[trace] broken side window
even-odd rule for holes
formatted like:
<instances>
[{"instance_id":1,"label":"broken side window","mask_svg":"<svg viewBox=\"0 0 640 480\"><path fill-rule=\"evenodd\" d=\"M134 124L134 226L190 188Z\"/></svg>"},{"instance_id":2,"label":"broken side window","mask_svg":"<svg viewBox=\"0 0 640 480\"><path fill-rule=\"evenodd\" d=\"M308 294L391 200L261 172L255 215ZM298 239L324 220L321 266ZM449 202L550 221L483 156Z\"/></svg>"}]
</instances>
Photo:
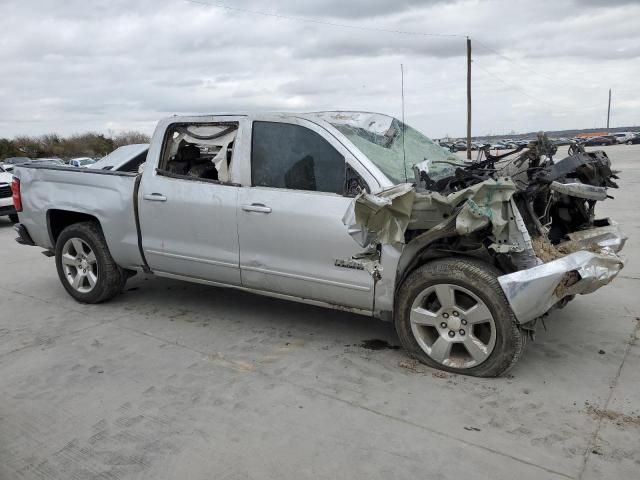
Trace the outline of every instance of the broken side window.
<instances>
[{"instance_id":1,"label":"broken side window","mask_svg":"<svg viewBox=\"0 0 640 480\"><path fill-rule=\"evenodd\" d=\"M162 155L159 163L158 170L174 175L197 179L214 180L222 182L231 182L231 166L233 155L233 147L238 128L237 123L218 123L214 124L174 124L167 131Z\"/></svg>"},{"instance_id":2,"label":"broken side window","mask_svg":"<svg viewBox=\"0 0 640 480\"><path fill-rule=\"evenodd\" d=\"M317 133L307 128L293 124L257 121L253 123L252 148L252 185L279 188L336 193L342 195L345 188L345 159L330 143Z\"/></svg>"}]
</instances>

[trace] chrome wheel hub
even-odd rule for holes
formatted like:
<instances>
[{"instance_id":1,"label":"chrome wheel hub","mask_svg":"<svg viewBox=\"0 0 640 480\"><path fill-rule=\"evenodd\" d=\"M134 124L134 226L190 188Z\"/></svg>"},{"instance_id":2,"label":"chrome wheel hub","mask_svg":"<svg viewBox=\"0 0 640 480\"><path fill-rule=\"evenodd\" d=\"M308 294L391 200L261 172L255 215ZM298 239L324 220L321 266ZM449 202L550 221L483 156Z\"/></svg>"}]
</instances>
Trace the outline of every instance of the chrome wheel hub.
<instances>
[{"instance_id":1,"label":"chrome wheel hub","mask_svg":"<svg viewBox=\"0 0 640 480\"><path fill-rule=\"evenodd\" d=\"M88 293L95 287L98 277L98 269L95 254L86 242L78 238L72 238L66 241L62 249L61 261L64 273L67 280L74 290L83 293Z\"/></svg>"},{"instance_id":2,"label":"chrome wheel hub","mask_svg":"<svg viewBox=\"0 0 640 480\"><path fill-rule=\"evenodd\" d=\"M432 359L442 365L461 369L474 367L484 362L494 349L496 340L496 330L494 318L485 303L475 294L466 288L452 284L439 284L428 287L417 296L411 307L410 318L412 332L421 349Z\"/></svg>"}]
</instances>

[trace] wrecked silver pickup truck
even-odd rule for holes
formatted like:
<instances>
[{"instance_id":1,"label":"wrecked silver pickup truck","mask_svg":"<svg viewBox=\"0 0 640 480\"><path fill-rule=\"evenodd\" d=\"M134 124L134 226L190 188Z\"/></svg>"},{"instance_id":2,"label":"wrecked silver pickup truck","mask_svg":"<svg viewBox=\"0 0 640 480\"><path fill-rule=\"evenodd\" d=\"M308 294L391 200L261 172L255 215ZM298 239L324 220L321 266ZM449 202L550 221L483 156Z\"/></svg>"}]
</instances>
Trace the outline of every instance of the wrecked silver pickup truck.
<instances>
[{"instance_id":1,"label":"wrecked silver pickup truck","mask_svg":"<svg viewBox=\"0 0 640 480\"><path fill-rule=\"evenodd\" d=\"M554 160L555 150L543 136L513 153L466 164L411 127L390 116L363 112L322 112L305 114L264 114L175 117L160 121L145 157L121 162L136 168L98 170L25 164L17 168L11 189L20 222L16 226L20 243L40 246L54 254L60 281L69 294L80 302L97 303L113 298L136 272L228 287L370 315L393 322L404 347L415 358L437 368L476 376L497 376L508 370L519 358L537 323L548 311L610 282L624 265L617 254L626 240L613 221L595 218L595 202L604 200L616 177L605 154L572 147L568 158Z\"/></svg>"}]
</instances>

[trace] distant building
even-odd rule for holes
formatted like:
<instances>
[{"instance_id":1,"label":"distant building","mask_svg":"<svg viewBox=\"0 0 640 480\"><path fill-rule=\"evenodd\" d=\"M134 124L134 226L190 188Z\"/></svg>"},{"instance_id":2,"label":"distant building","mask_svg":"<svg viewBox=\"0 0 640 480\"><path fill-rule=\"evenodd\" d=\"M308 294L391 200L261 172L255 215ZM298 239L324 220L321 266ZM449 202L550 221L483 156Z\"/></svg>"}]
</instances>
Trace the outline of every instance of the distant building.
<instances>
[{"instance_id":1,"label":"distant building","mask_svg":"<svg viewBox=\"0 0 640 480\"><path fill-rule=\"evenodd\" d=\"M601 131L599 132L594 132L578 133L577 132L576 137L583 138L598 137L605 136L609 135L609 132L605 131Z\"/></svg>"}]
</instances>

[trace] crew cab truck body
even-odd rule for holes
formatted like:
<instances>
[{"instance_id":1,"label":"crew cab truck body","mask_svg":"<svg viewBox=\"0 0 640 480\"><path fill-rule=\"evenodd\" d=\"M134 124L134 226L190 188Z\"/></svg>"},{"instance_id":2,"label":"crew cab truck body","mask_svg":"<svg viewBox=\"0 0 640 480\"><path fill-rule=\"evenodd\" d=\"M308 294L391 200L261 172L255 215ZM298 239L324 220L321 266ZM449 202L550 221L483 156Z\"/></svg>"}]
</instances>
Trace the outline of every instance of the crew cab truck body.
<instances>
[{"instance_id":1,"label":"crew cab truck body","mask_svg":"<svg viewBox=\"0 0 640 480\"><path fill-rule=\"evenodd\" d=\"M394 321L402 344L416 358L438 368L475 375L502 375L519 358L533 323L551 307L578 293L586 293L611 280L622 266L615 253L625 241L612 223L602 223L588 239L603 235L618 248L600 254L604 260L587 255L570 268L563 258L545 263L539 260L516 268L499 260L507 251L485 248L481 255L471 248L494 242L506 231L523 246L517 253L523 256L531 242L522 225L490 230L496 220L468 227L465 234L457 226L471 202L477 205L484 184L451 194L436 194L445 199L429 210L436 197L404 181L413 165L448 154L425 137L389 116L359 112L329 112L312 114L261 114L172 117L159 122L140 172L30 165L16 167L12 189L20 223L16 225L20 243L39 246L54 253L59 276L66 290L80 302L103 302L120 292L129 276L142 271L170 278L243 289L267 295L356 312ZM486 187L501 192L488 207L512 217L518 208L503 183L496 187ZM599 284L586 275L568 285L566 274L594 265L601 267ZM430 162L430 179L446 179L455 167ZM541 291L543 307L527 305L520 295L530 296ZM529 271L551 265L552 274L526 275ZM402 164L397 162L401 135L405 136ZM555 285L564 282L569 290L560 295ZM557 284L549 284L549 275L557 275ZM378 206L367 211L367 200ZM519 280L509 276L526 274Z\"/></svg>"}]
</instances>

